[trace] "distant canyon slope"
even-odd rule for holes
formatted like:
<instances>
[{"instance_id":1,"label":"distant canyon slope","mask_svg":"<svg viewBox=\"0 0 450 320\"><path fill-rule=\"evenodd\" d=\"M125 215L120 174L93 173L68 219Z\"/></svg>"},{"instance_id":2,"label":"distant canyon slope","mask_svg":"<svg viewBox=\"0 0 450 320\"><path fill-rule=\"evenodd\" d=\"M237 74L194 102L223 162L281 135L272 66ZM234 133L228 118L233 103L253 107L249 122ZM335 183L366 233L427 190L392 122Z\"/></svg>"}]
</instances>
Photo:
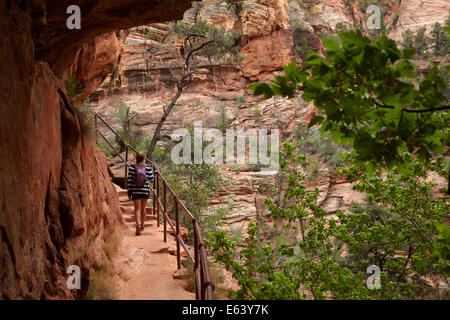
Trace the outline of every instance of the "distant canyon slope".
<instances>
[{"instance_id":1,"label":"distant canyon slope","mask_svg":"<svg viewBox=\"0 0 450 320\"><path fill-rule=\"evenodd\" d=\"M318 52L323 51L319 35L331 31L344 24L348 28L365 26L368 15L360 10L365 6L357 0L257 0L244 2L240 22L233 10L229 10L225 1L206 0L193 3L193 7L184 13L183 22L190 23L202 19L215 26L242 31L241 55L246 58L240 63L214 62L213 72L225 80L225 84L216 77L212 81L200 76L194 77L193 86L184 93L178 101L178 105L165 122L161 135L167 135L179 128L184 128L198 120L202 121L204 127L214 128L224 107L228 128L248 129L253 128L279 129L283 140L293 135L297 127L308 123L314 111L313 105L305 103L301 98L289 99L278 98L265 101L258 97L253 97L247 87L252 81L267 81L282 72L282 68L294 59L301 64L301 59L294 48L303 44L305 40L310 48ZM108 70L113 70L96 90L99 77L105 75L98 72L85 82L86 91L94 110L102 115L111 123L118 125L115 115L121 103L125 103L135 117L135 129L143 136L152 135L163 111L163 106L170 101L176 90L175 78L171 72L179 55L182 42L171 30L169 23L157 23L98 37L94 43L96 53L93 60L86 62L91 64L88 70L96 70L108 60ZM450 2L445 0L381 0L380 4L385 11L384 22L390 36L398 40L406 29L416 30L424 25L430 30L435 22L444 23L450 9ZM223 167L225 174L233 178L234 184L230 191L236 195L231 216L233 221L245 221L265 211L263 204L265 196L259 192L259 186L266 178L247 172L236 172ZM329 213L345 208L353 201L362 201L363 196L351 190L351 185L326 175L311 184L320 188L322 203ZM220 205L227 201L224 194L213 203Z\"/></svg>"}]
</instances>

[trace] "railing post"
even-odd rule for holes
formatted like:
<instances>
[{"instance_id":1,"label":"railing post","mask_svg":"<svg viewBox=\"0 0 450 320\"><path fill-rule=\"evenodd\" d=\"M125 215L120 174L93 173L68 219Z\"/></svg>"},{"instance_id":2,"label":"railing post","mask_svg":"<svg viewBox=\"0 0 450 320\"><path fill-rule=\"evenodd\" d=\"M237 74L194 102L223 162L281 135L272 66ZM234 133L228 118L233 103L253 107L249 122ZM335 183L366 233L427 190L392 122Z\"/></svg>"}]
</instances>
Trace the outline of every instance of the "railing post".
<instances>
[{"instance_id":1,"label":"railing post","mask_svg":"<svg viewBox=\"0 0 450 320\"><path fill-rule=\"evenodd\" d=\"M201 300L205 300L205 293L206 287L203 285L205 284L204 269L203 263L201 260L199 264L200 268L200 272L201 280L200 282L202 287L201 288ZM201 242L199 245L199 254L200 252L200 246L204 245Z\"/></svg>"},{"instance_id":2,"label":"railing post","mask_svg":"<svg viewBox=\"0 0 450 320\"><path fill-rule=\"evenodd\" d=\"M163 214L164 226L163 224L164 230L164 242L167 242L167 222L166 218L167 214L167 196L166 192L167 190L165 181L163 179L163 211L164 209Z\"/></svg>"},{"instance_id":3,"label":"railing post","mask_svg":"<svg viewBox=\"0 0 450 320\"><path fill-rule=\"evenodd\" d=\"M124 174L125 179L124 183L125 189L127 189L127 185L128 171L128 146L126 146L125 161L125 176Z\"/></svg>"},{"instance_id":4,"label":"railing post","mask_svg":"<svg viewBox=\"0 0 450 320\"><path fill-rule=\"evenodd\" d=\"M156 204L157 222L157 227L161 226L160 225L160 213L159 196L159 172L156 176Z\"/></svg>"},{"instance_id":5,"label":"railing post","mask_svg":"<svg viewBox=\"0 0 450 320\"><path fill-rule=\"evenodd\" d=\"M177 255L177 269L180 269L181 267L180 245L179 238L180 234L179 225L179 217L178 202L178 198L174 195L175 214L176 222L176 237Z\"/></svg>"},{"instance_id":6,"label":"railing post","mask_svg":"<svg viewBox=\"0 0 450 320\"><path fill-rule=\"evenodd\" d=\"M196 222L198 221L195 219L192 220L193 228L194 248L194 271L196 287L196 300L200 300L201 295L199 291L201 291L201 284L199 289L198 284L199 286L198 280L202 280L201 279L197 279L198 273L197 271L199 266L199 262L198 245L198 241L196 229L197 229Z\"/></svg>"},{"instance_id":7,"label":"railing post","mask_svg":"<svg viewBox=\"0 0 450 320\"><path fill-rule=\"evenodd\" d=\"M156 169L155 170L155 166L152 162L152 168L154 176L152 184L152 207L153 205L152 215L155 216L156 214L156 205L155 188L155 182L156 178L154 173Z\"/></svg>"}]
</instances>

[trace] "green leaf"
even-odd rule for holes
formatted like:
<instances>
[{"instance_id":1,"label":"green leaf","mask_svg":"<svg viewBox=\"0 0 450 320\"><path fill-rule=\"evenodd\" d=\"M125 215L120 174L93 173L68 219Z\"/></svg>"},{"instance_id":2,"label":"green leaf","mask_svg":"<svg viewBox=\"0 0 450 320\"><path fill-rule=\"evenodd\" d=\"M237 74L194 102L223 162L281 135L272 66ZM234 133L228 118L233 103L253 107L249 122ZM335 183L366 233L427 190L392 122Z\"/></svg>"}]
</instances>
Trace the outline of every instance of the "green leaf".
<instances>
[{"instance_id":1,"label":"green leaf","mask_svg":"<svg viewBox=\"0 0 450 320\"><path fill-rule=\"evenodd\" d=\"M309 128L317 124L321 124L325 119L325 118L319 115L319 116L314 114L308 125L308 129Z\"/></svg>"},{"instance_id":2,"label":"green leaf","mask_svg":"<svg viewBox=\"0 0 450 320\"><path fill-rule=\"evenodd\" d=\"M340 50L340 46L339 45L335 40L327 38L323 38L322 41L325 47L329 50L333 52L336 52Z\"/></svg>"}]
</instances>

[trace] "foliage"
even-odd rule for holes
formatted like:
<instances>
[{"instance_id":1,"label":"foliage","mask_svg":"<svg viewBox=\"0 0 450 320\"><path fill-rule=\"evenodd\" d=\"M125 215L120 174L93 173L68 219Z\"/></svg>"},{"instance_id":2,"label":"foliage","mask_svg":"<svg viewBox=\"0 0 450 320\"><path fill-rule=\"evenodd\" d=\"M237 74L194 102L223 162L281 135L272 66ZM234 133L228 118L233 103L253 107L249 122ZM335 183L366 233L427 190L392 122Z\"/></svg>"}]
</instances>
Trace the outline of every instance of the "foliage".
<instances>
[{"instance_id":1,"label":"foliage","mask_svg":"<svg viewBox=\"0 0 450 320\"><path fill-rule=\"evenodd\" d=\"M81 132L83 136L88 138L89 140L93 140L95 135L95 128L94 117L88 100L86 100L79 106L74 106L74 109L77 115L77 119L79 120Z\"/></svg>"},{"instance_id":2,"label":"foliage","mask_svg":"<svg viewBox=\"0 0 450 320\"><path fill-rule=\"evenodd\" d=\"M428 165L414 159L407 154L407 167L392 170L383 178L380 170L373 175L363 174L357 169L353 167L343 170L350 181L359 180L354 189L366 193L370 202L377 203L387 210L382 214L372 217L372 223L367 221L368 216L360 217L354 214L340 219L344 224L353 219L354 233L355 237L348 243L353 243L357 236L363 241L355 247L350 247L350 253L354 252L358 254L372 252L372 262L358 256L359 263L365 262L377 264L391 282L395 280L398 283L407 282L410 288L419 285L407 280L411 273L416 272L423 275L438 273L445 278L449 275L449 260L442 259L435 251L441 238L435 238L439 231L444 232L442 225L448 217L449 200L437 200L432 198L434 183L425 181L432 170L442 174L444 170L442 161L438 160ZM398 257L395 252L399 250L408 253L406 257ZM411 269L407 268L411 263Z\"/></svg>"},{"instance_id":3,"label":"foliage","mask_svg":"<svg viewBox=\"0 0 450 320\"><path fill-rule=\"evenodd\" d=\"M400 50L395 42L384 35L373 42L357 31L339 33L342 45L330 39L323 39L326 50L326 57L322 57L316 53L309 54L307 59L308 67L301 69L296 67L295 61L284 68L285 76L276 76L271 85L264 83L254 83L249 86L257 96L263 94L266 99L276 95L294 97L299 89L303 91L302 96L307 102L313 101L315 106L324 114L314 116L309 125L321 124L322 133L329 132L335 142L352 145L355 156L353 160L371 170L378 166L390 167L404 164L402 154L409 151L423 160L428 160L432 154L441 152L448 133L449 115L446 111L449 107L443 92L447 85L440 76L438 67L434 66L419 84L414 83L414 66L409 60L413 54L411 49Z\"/></svg>"},{"instance_id":4,"label":"foliage","mask_svg":"<svg viewBox=\"0 0 450 320\"><path fill-rule=\"evenodd\" d=\"M227 211L223 209L209 210L209 203L212 196L225 182L220 175L220 173L215 166L204 164L183 165L178 165L165 168L167 181L171 186L174 191L183 202L186 207L198 220L202 234L206 234L210 231L215 230L221 225L222 219L226 216ZM193 230L192 223L188 217L184 214L180 214L180 223L189 229L189 237L188 242L192 241ZM171 199L169 199L169 207L173 209L173 204ZM174 211L170 210L172 218L174 218Z\"/></svg>"},{"instance_id":5,"label":"foliage","mask_svg":"<svg viewBox=\"0 0 450 320\"><path fill-rule=\"evenodd\" d=\"M185 85L186 82L194 79L194 75L206 75L209 79L216 78L221 80L225 84L225 80L217 74L214 74L213 62L218 61L227 60L233 62L239 62L242 58L239 54L239 40L241 33L235 30L226 31L223 27L219 29L200 19L196 19L195 23L190 25L180 21L173 25L173 30L178 37L183 39L183 46L180 51L181 57L173 64L178 64L179 68L176 68L177 76L177 91L168 104L164 108L164 112L156 127L150 144L147 151L147 157L151 157L157 142L160 138L160 134L163 125L170 114L179 98L182 94L190 85ZM170 70L173 75L173 69ZM206 57L207 63L204 62Z\"/></svg>"},{"instance_id":6,"label":"foliage","mask_svg":"<svg viewBox=\"0 0 450 320\"><path fill-rule=\"evenodd\" d=\"M329 134L321 135L320 130L314 127L307 129L299 125L295 132L295 143L298 148L298 152L307 156L317 155L321 161L327 164L333 171L343 166L345 163L344 155L347 151L344 146L333 143L333 142Z\"/></svg>"},{"instance_id":7,"label":"foliage","mask_svg":"<svg viewBox=\"0 0 450 320\"><path fill-rule=\"evenodd\" d=\"M405 48L415 48L414 43L414 32L413 32L409 29L408 29L402 33L402 40L401 45Z\"/></svg>"},{"instance_id":8,"label":"foliage","mask_svg":"<svg viewBox=\"0 0 450 320\"><path fill-rule=\"evenodd\" d=\"M192 26L181 21L176 22L174 26L174 30L177 36L186 40L191 48L203 46L202 48L195 52L193 59L195 60L195 56L205 56L211 61L218 61L224 58L227 58L234 62L239 60L239 54L240 48L236 41L242 36L240 32L236 30L225 31L224 27L218 28L207 23L207 21L199 19ZM192 35L199 35L193 38Z\"/></svg>"},{"instance_id":9,"label":"foliage","mask_svg":"<svg viewBox=\"0 0 450 320\"><path fill-rule=\"evenodd\" d=\"M309 30L304 20L298 19L294 19L290 20L290 28L292 32L304 32Z\"/></svg>"},{"instance_id":10,"label":"foliage","mask_svg":"<svg viewBox=\"0 0 450 320\"><path fill-rule=\"evenodd\" d=\"M240 105L244 104L244 102L245 104L247 100L247 96L243 95L240 95L236 97L236 103Z\"/></svg>"},{"instance_id":11,"label":"foliage","mask_svg":"<svg viewBox=\"0 0 450 320\"><path fill-rule=\"evenodd\" d=\"M430 40L426 34L426 27L421 27L423 28L418 29L414 39L414 47L416 50L416 54L421 54L428 48L430 41Z\"/></svg>"},{"instance_id":12,"label":"foliage","mask_svg":"<svg viewBox=\"0 0 450 320\"><path fill-rule=\"evenodd\" d=\"M223 133L225 133L227 128L227 120L226 111L226 107L224 104L221 108L221 110L218 118L216 122L216 126L215 127L221 131Z\"/></svg>"},{"instance_id":13,"label":"foliage","mask_svg":"<svg viewBox=\"0 0 450 320\"><path fill-rule=\"evenodd\" d=\"M225 0L228 6L228 10L232 8L237 16L239 21L241 20L241 14L243 9L243 5L245 0Z\"/></svg>"},{"instance_id":14,"label":"foliage","mask_svg":"<svg viewBox=\"0 0 450 320\"><path fill-rule=\"evenodd\" d=\"M334 259L333 245L330 241L335 224L325 229L325 212L317 203L319 193L317 189L308 193L305 186L299 182L305 178L297 168L304 160L293 152L294 148L291 144L285 143L280 162L281 170L288 175L288 186L285 191L285 195L288 205L281 207L270 198L266 199L266 205L274 218L281 218L290 223L284 227L283 233L293 232L293 224L299 225L302 241L295 243L290 243L282 240L276 241L262 240L259 234L259 226L252 222L248 227L248 236L243 240L237 242L229 237L225 231L217 231L210 235L211 240L209 246L217 262L224 264L225 268L232 271L233 276L238 282L240 289L236 292L232 292L233 296L240 299L303 299L311 297L318 299L324 299L327 292L333 292L336 298L358 298L363 291L362 297L366 299L368 290L364 288L361 274L355 276L350 270L341 267ZM238 243L244 243L244 249L237 251Z\"/></svg>"},{"instance_id":15,"label":"foliage","mask_svg":"<svg viewBox=\"0 0 450 320\"><path fill-rule=\"evenodd\" d=\"M122 102L118 109L116 115L119 125L119 130L116 131L120 136L123 139L132 146L135 147L140 143L139 139L136 133L133 129L134 124L133 117L130 118L129 112L130 108L123 102ZM115 141L119 147L119 153L125 152L126 146L120 139L116 137Z\"/></svg>"},{"instance_id":16,"label":"foliage","mask_svg":"<svg viewBox=\"0 0 450 320\"><path fill-rule=\"evenodd\" d=\"M116 157L117 155L105 141L101 138L101 141L99 138L97 145L100 150L104 153L106 157L112 159Z\"/></svg>"},{"instance_id":17,"label":"foliage","mask_svg":"<svg viewBox=\"0 0 450 320\"><path fill-rule=\"evenodd\" d=\"M256 105L253 109L255 117L256 122L261 122L262 118L261 113L262 113L261 109L257 106Z\"/></svg>"},{"instance_id":18,"label":"foliage","mask_svg":"<svg viewBox=\"0 0 450 320\"><path fill-rule=\"evenodd\" d=\"M280 166L287 179L287 188L283 190L284 198L282 202L268 198L265 203L274 218L281 218L284 223L281 234L289 234L299 229L299 240L270 240L261 238L259 226L253 222L249 224L247 238L235 241L224 231L217 231L212 233L208 244L216 260L232 272L240 287L232 296L242 299L398 299L430 296L430 288L423 284L422 275L441 274L443 280L448 274L448 229L442 228L442 222L448 214L448 201L430 199L432 183L422 181L432 167L425 167L419 162L410 160L408 170L392 172L384 180L378 175L365 175L357 185L358 190L367 192L370 200L380 205L370 204L366 206L354 205L349 213L338 212L337 218L329 217L318 203L319 190L308 191L302 182L305 178L299 169L305 158L298 155L291 143L285 143L280 158ZM370 291L366 285L366 267L374 263L380 267L381 289ZM358 173L348 171L349 176ZM406 251L406 257L398 253ZM239 249L238 245L243 243L243 248Z\"/></svg>"},{"instance_id":19,"label":"foliage","mask_svg":"<svg viewBox=\"0 0 450 320\"><path fill-rule=\"evenodd\" d=\"M71 77L65 80L64 81L67 93L71 99L73 99L77 96L83 91L83 87L81 83L75 76L71 76Z\"/></svg>"},{"instance_id":20,"label":"foliage","mask_svg":"<svg viewBox=\"0 0 450 320\"><path fill-rule=\"evenodd\" d=\"M307 41L306 38L302 38L301 43L301 45L299 45L295 46L295 50L297 54L298 54L304 64L304 62L309 53L313 52L313 51L310 46L309 46Z\"/></svg>"},{"instance_id":21,"label":"foliage","mask_svg":"<svg viewBox=\"0 0 450 320\"><path fill-rule=\"evenodd\" d=\"M448 37L444 27L438 22L436 22L433 26L433 28L430 33L431 39L431 46L435 55L439 55L446 54L450 52L450 42L449 37Z\"/></svg>"},{"instance_id":22,"label":"foliage","mask_svg":"<svg viewBox=\"0 0 450 320\"><path fill-rule=\"evenodd\" d=\"M116 300L118 297L118 289L115 283L114 278L116 274L112 260L117 253L120 241L116 232L112 229L106 229L105 232L104 245L101 254L101 264L98 269L91 273L89 277L89 287L87 291L85 299L92 300Z\"/></svg>"},{"instance_id":23,"label":"foliage","mask_svg":"<svg viewBox=\"0 0 450 320\"><path fill-rule=\"evenodd\" d=\"M225 289L221 288L224 282L224 277L221 270L212 262L208 261L208 268L210 275L211 282L213 282L215 286L213 293L213 300L224 300L229 298ZM195 278L194 265L190 259L187 258L181 261L184 268L184 275L187 280L187 286L185 289L191 292L195 292Z\"/></svg>"}]
</instances>

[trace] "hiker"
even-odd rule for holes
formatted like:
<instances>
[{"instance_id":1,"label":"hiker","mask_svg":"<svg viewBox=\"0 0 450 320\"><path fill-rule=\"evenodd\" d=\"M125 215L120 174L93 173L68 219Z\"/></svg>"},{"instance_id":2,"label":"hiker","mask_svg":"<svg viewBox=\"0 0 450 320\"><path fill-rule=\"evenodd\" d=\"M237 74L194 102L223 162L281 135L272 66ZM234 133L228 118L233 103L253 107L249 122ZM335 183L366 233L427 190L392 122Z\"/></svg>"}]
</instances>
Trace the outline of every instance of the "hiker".
<instances>
[{"instance_id":1,"label":"hiker","mask_svg":"<svg viewBox=\"0 0 450 320\"><path fill-rule=\"evenodd\" d=\"M136 164L130 166L128 176L127 184L128 196L130 200L133 200L135 210L134 212L136 224L136 236L139 236L144 229L144 227L146 216L146 207L150 192L150 186L148 181L152 181L157 170L153 172L149 165L145 165L145 156L143 152L139 152L136 156Z\"/></svg>"}]
</instances>

